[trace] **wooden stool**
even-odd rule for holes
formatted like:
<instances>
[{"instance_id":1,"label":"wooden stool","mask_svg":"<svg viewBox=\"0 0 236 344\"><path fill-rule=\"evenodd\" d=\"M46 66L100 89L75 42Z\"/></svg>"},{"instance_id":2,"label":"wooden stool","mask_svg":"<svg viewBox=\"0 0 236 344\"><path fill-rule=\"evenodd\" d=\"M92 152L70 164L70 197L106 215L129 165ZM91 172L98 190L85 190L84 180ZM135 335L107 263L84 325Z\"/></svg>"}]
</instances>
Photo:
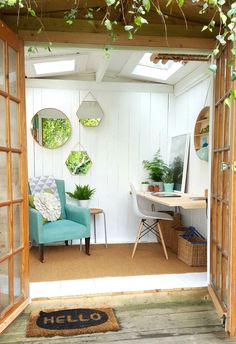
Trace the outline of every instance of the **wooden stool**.
<instances>
[{"instance_id":1,"label":"wooden stool","mask_svg":"<svg viewBox=\"0 0 236 344\"><path fill-rule=\"evenodd\" d=\"M104 224L105 240L105 245L107 249L107 237L106 224L106 220L105 211L104 213L103 209L97 208L90 208L90 214L93 215L94 219L94 241L96 244L96 215L101 214L103 214L104 220Z\"/></svg>"}]
</instances>

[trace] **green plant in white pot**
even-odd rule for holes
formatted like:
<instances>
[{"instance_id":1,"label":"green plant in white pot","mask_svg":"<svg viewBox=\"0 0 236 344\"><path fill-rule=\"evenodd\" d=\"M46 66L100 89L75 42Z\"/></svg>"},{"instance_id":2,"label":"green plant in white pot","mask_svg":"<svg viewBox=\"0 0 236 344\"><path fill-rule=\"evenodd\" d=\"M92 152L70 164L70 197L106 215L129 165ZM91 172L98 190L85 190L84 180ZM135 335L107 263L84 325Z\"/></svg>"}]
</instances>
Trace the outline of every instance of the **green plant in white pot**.
<instances>
[{"instance_id":1,"label":"green plant in white pot","mask_svg":"<svg viewBox=\"0 0 236 344\"><path fill-rule=\"evenodd\" d=\"M65 192L72 198L78 200L79 205L82 207L88 207L89 203L89 201L95 192L95 189L91 189L89 185L74 185L76 186L74 192Z\"/></svg>"},{"instance_id":2,"label":"green plant in white pot","mask_svg":"<svg viewBox=\"0 0 236 344\"><path fill-rule=\"evenodd\" d=\"M173 170L169 167L167 167L166 166L165 171L162 178L164 185L164 191L167 192L173 192L174 186L173 174Z\"/></svg>"}]
</instances>

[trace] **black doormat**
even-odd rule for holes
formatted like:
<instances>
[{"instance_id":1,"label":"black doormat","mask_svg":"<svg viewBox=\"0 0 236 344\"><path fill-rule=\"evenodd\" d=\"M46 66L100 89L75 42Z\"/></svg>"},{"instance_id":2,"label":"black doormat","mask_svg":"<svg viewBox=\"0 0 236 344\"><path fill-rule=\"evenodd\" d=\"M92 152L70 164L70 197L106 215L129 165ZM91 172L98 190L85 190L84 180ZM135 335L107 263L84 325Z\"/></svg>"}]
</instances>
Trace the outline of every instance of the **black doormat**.
<instances>
[{"instance_id":1,"label":"black doormat","mask_svg":"<svg viewBox=\"0 0 236 344\"><path fill-rule=\"evenodd\" d=\"M31 313L26 332L26 337L49 337L58 335L65 336L80 334L93 333L97 332L118 331L120 327L112 308L98 308L94 309L88 308L80 308L76 309L58 309L35 312Z\"/></svg>"}]
</instances>

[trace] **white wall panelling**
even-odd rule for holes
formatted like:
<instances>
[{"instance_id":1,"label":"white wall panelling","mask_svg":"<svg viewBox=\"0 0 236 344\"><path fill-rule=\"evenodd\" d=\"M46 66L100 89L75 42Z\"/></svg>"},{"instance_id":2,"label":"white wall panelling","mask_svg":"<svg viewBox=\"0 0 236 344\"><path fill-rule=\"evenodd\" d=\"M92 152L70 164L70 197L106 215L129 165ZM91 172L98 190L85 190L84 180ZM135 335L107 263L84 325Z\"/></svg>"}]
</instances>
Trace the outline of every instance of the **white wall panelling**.
<instances>
[{"instance_id":1,"label":"white wall panelling","mask_svg":"<svg viewBox=\"0 0 236 344\"><path fill-rule=\"evenodd\" d=\"M208 164L199 160L193 151L193 135L194 121L203 105L208 84L207 80L177 97L173 97L173 86L161 86L146 84L104 85L104 83L82 83L66 81L59 81L27 80L26 85L27 107L28 159L29 177L50 174L65 180L67 192L73 190L75 184L89 184L97 190L91 202L91 207L102 207L106 213L107 219L108 243L123 242L134 242L138 220L133 214L131 206L131 197L129 193L129 182L131 181L138 186L147 175L142 166L142 162L145 158L150 160L159 147L163 157L167 160L169 139L172 136L187 132L191 132L191 139L190 160L188 185L191 191L198 193L207 188L208 176ZM46 107L54 107L64 112L72 122L72 136L61 148L53 150L43 148L36 143L31 136L30 127L31 119L37 111ZM94 128L80 126L76 113L80 103L89 91L93 94L100 104L104 112L104 117L99 126ZM72 176L64 163L71 149L79 148L79 143L86 149L92 161L92 167L86 176ZM202 229L205 225L205 212L201 213L201 220L196 222L194 212L189 212L185 214L186 224L195 224ZM97 216L97 242L104 243L104 234L102 217ZM202 178L197 178L200 172ZM199 213L195 216L199 219ZM153 240L150 236L147 240Z\"/></svg>"},{"instance_id":2,"label":"white wall panelling","mask_svg":"<svg viewBox=\"0 0 236 344\"><path fill-rule=\"evenodd\" d=\"M108 242L133 242L135 237L137 222L131 208L131 197L129 193L129 182L132 181L138 186L145 176L145 172L142 166L142 160L151 158L159 147L164 157L167 152L168 111L169 93L158 93L146 91L140 92L107 91L88 89L83 91L71 89L67 89L66 84L64 89L57 89L47 88L47 81L44 87L37 88L27 87L27 104L28 144L29 156L28 154L29 176L52 174L57 178L65 179L66 190L71 191L76 183L89 184L96 189L96 193L91 202L91 206L103 208L107 216ZM64 112L72 122L72 136L63 147L53 150L42 148L32 138L30 130L30 123L33 116L38 110L47 107L54 107ZM92 128L80 126L76 113L80 103L89 91L91 91L100 104L105 114L103 119L98 127ZM65 161L71 149L79 148L79 143L86 149L92 161L92 167L86 176L72 176L65 165ZM97 216L97 242L104 242L104 235L102 217Z\"/></svg>"}]
</instances>

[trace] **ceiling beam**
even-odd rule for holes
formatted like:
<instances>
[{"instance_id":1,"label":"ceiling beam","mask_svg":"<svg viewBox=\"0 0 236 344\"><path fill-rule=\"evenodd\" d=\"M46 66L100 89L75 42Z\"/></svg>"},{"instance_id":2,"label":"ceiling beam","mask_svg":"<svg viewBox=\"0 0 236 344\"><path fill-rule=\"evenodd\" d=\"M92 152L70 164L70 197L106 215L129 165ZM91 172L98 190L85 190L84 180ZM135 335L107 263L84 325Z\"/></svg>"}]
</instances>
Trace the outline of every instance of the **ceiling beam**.
<instances>
[{"instance_id":1,"label":"ceiling beam","mask_svg":"<svg viewBox=\"0 0 236 344\"><path fill-rule=\"evenodd\" d=\"M202 32L202 24L189 23L187 29L184 23L180 24L173 23L169 22L167 26L167 31L166 33L164 25L160 23L154 24L153 23L145 24L142 27L136 34L136 36L158 36L179 37L189 37L210 38L215 38L219 29L215 28L212 32L206 30ZM94 21L82 20L78 19L71 25L66 24L63 18L51 18L42 18L42 22L44 26L46 32L64 32L87 33L105 33L108 37L108 33L106 29L101 23L101 21L92 20ZM7 25L15 31L23 31L28 30L37 32L41 25L39 21L32 17L21 16L17 26L17 18L14 16L2 16L3 20L7 23ZM115 30L119 35L123 33L128 36L124 29L124 25L122 22L118 22L114 27Z\"/></svg>"},{"instance_id":2,"label":"ceiling beam","mask_svg":"<svg viewBox=\"0 0 236 344\"><path fill-rule=\"evenodd\" d=\"M98 70L96 72L96 82L100 82L102 81L105 74L109 66L111 59L110 57L106 57L104 56L100 62L99 67L98 65Z\"/></svg>"},{"instance_id":3,"label":"ceiling beam","mask_svg":"<svg viewBox=\"0 0 236 344\"><path fill-rule=\"evenodd\" d=\"M48 44L49 42L58 43L89 45L102 46L107 45L129 47L155 48L159 47L168 48L182 48L204 50L211 50L215 44L215 40L211 38L185 37L181 36L177 37L168 37L168 41L164 36L154 36L136 35L134 39L129 40L126 33L121 33L117 35L117 40L113 42L107 33L64 32L56 31L58 32L48 31L47 34L43 33L38 34L37 32L24 30L19 32L20 37L26 42L30 44L44 43Z\"/></svg>"}]
</instances>

